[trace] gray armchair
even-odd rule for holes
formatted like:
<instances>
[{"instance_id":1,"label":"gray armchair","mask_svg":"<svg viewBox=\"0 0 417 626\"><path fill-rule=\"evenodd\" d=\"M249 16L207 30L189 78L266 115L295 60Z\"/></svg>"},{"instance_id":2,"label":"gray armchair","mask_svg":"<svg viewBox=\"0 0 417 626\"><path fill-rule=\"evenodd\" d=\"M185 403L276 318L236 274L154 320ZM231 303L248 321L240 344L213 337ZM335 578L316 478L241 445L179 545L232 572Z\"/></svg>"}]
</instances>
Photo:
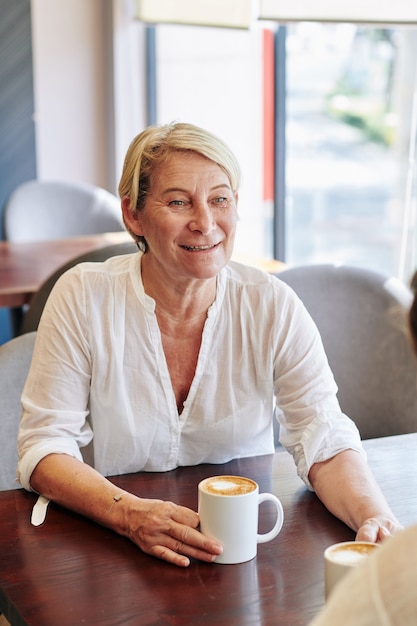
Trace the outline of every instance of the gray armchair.
<instances>
[{"instance_id":1,"label":"gray armchair","mask_svg":"<svg viewBox=\"0 0 417 626\"><path fill-rule=\"evenodd\" d=\"M417 431L417 361L412 351L408 333L406 315L411 302L411 293L405 285L395 278L389 278L369 270L346 266L324 265L310 265L290 268L278 274L278 278L291 286L303 302L319 329L327 355L339 389L338 396L342 410L356 422L363 439Z\"/></svg>"},{"instance_id":2,"label":"gray armchair","mask_svg":"<svg viewBox=\"0 0 417 626\"><path fill-rule=\"evenodd\" d=\"M38 241L125 230L122 219L120 200L114 195L104 189L96 186L80 183L32 180L20 185L13 191L5 205L4 214L4 223L5 239L15 242L28 241Z\"/></svg>"},{"instance_id":3,"label":"gray armchair","mask_svg":"<svg viewBox=\"0 0 417 626\"><path fill-rule=\"evenodd\" d=\"M21 412L21 395L30 365L36 333L32 332L13 339L0 346L0 415L1 427L0 490L14 489L20 486L16 481L17 453L17 435Z\"/></svg>"}]
</instances>

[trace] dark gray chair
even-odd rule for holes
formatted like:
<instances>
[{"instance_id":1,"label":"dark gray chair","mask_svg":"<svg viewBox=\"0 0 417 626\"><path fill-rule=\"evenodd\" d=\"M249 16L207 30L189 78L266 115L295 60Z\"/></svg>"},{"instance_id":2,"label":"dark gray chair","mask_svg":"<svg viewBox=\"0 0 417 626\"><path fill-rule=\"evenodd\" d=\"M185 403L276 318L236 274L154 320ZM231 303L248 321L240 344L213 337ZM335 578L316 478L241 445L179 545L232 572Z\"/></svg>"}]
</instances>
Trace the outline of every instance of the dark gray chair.
<instances>
[{"instance_id":1,"label":"dark gray chair","mask_svg":"<svg viewBox=\"0 0 417 626\"><path fill-rule=\"evenodd\" d=\"M113 194L97 186L81 183L50 181L31 180L20 185L13 191L6 203L4 211L4 225L5 239L15 242L30 241L38 241L109 232L125 231L122 219L120 200Z\"/></svg>"},{"instance_id":2,"label":"dark gray chair","mask_svg":"<svg viewBox=\"0 0 417 626\"><path fill-rule=\"evenodd\" d=\"M109 245L78 256L60 267L45 281L34 295L25 311L24 311L19 334L22 334L37 330L40 318L47 299L53 286L59 277L66 271L78 263L87 262L100 262L114 256L138 252L137 244L132 240L131 241L114 244Z\"/></svg>"},{"instance_id":3,"label":"dark gray chair","mask_svg":"<svg viewBox=\"0 0 417 626\"><path fill-rule=\"evenodd\" d=\"M0 490L14 489L21 486L16 481L17 453L17 435L21 412L21 395L31 361L36 332L32 332L15 338L0 346L0 419L1 423Z\"/></svg>"},{"instance_id":4,"label":"dark gray chair","mask_svg":"<svg viewBox=\"0 0 417 626\"><path fill-rule=\"evenodd\" d=\"M371 438L417 431L417 361L411 348L406 317L412 298L410 290L396 278L389 278L369 270L354 267L330 265L310 265L290 268L278 274L278 278L291 286L303 302L319 329L327 355L339 389L338 396L342 410L355 421L363 438Z\"/></svg>"}]
</instances>

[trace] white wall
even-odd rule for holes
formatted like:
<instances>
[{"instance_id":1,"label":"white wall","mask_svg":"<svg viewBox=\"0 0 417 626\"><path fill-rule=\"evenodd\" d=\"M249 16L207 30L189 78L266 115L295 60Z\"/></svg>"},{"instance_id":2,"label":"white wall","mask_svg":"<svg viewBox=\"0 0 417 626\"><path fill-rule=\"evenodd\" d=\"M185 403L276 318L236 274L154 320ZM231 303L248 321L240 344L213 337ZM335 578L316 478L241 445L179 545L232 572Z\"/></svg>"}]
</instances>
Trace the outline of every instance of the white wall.
<instances>
[{"instance_id":1,"label":"white wall","mask_svg":"<svg viewBox=\"0 0 417 626\"><path fill-rule=\"evenodd\" d=\"M127 78L119 77L120 69L128 67L132 70L126 57L132 52L126 40L127 32L131 24L128 18L129 2L125 0L31 0L32 18L35 110L35 125L38 175L39 179L74 180L93 183L114 191L121 166L120 161L133 132L143 127L143 106L139 96L125 98L115 97L113 69L114 61L119 69L115 80L118 87ZM144 78L137 74L137 84ZM136 106L136 111L132 110L132 100ZM113 38L113 23L116 29Z\"/></svg>"}]
</instances>

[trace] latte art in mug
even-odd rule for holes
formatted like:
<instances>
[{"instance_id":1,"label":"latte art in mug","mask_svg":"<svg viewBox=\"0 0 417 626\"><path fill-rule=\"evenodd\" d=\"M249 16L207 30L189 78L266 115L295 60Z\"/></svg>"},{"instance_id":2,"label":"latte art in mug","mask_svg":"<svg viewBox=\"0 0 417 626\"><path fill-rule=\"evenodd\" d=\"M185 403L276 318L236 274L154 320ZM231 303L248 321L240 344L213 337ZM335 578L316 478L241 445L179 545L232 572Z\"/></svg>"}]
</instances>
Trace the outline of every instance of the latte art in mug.
<instances>
[{"instance_id":1,"label":"latte art in mug","mask_svg":"<svg viewBox=\"0 0 417 626\"><path fill-rule=\"evenodd\" d=\"M214 476L202 481L201 486L202 490L210 494L221 496L226 496L243 495L255 491L257 487L256 483L250 479L238 476L223 476Z\"/></svg>"}]
</instances>

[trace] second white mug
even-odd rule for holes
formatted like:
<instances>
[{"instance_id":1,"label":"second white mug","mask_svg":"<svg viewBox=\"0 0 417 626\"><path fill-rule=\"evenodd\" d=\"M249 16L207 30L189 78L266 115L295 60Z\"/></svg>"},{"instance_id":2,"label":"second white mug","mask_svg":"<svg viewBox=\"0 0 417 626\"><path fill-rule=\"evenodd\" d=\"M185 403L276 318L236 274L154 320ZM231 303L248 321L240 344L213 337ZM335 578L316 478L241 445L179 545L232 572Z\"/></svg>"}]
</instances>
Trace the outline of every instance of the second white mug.
<instances>
[{"instance_id":1,"label":"second white mug","mask_svg":"<svg viewBox=\"0 0 417 626\"><path fill-rule=\"evenodd\" d=\"M361 564L374 550L379 548L379 544L361 541L348 541L338 543L328 547L324 552L325 570L325 598L327 599L334 588L343 577L347 573L353 568Z\"/></svg>"}]
</instances>

